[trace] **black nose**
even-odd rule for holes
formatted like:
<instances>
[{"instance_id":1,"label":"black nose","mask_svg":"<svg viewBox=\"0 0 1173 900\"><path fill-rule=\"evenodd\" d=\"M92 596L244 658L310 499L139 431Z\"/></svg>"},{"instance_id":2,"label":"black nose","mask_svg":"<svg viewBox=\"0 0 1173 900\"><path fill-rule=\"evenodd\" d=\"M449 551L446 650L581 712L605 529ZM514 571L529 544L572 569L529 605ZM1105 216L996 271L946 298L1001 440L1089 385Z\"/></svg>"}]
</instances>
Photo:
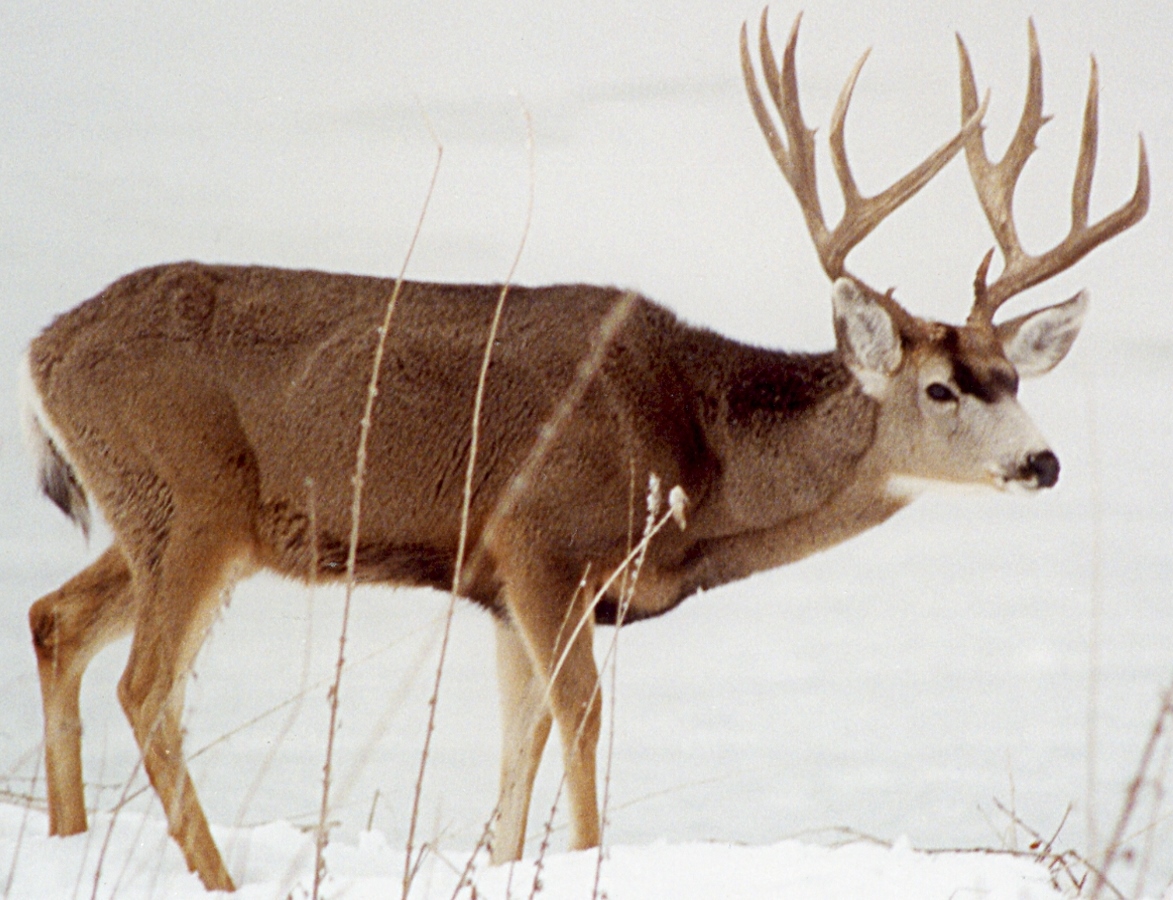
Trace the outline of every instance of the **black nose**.
<instances>
[{"instance_id":1,"label":"black nose","mask_svg":"<svg viewBox=\"0 0 1173 900\"><path fill-rule=\"evenodd\" d=\"M1053 452L1047 450L1042 452L1028 455L1026 468L1028 473L1033 475L1039 488L1049 488L1057 484L1060 468L1059 460Z\"/></svg>"}]
</instances>

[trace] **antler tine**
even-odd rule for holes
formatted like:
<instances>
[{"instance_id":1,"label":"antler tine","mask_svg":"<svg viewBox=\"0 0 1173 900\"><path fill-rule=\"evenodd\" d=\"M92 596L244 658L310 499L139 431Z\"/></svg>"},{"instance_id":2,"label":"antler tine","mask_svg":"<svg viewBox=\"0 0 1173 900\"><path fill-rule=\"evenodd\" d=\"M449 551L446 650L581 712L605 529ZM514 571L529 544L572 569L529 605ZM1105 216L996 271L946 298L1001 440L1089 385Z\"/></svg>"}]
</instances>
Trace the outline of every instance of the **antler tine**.
<instances>
[{"instance_id":1,"label":"antler tine","mask_svg":"<svg viewBox=\"0 0 1173 900\"><path fill-rule=\"evenodd\" d=\"M1021 119L1005 155L997 164L990 163L980 131L966 143L966 155L974 187L1003 257L1003 271L992 285L985 284L990 255L983 260L975 280L975 300L968 319L970 326L992 327L994 314L1008 299L1074 265L1095 247L1135 224L1147 211L1151 194L1145 143L1140 139L1137 185L1131 200L1095 224L1088 226L1090 196L1098 138L1098 68L1093 57L1071 204L1072 222L1068 235L1057 245L1037 257L1024 252L1013 221L1013 194L1025 163L1036 148L1037 133L1051 117L1042 115L1042 76L1041 57L1034 22L1029 22L1030 63L1027 94ZM971 61L962 39L958 36L961 76L961 117L968 117L976 103L976 89Z\"/></svg>"},{"instance_id":2,"label":"antler tine","mask_svg":"<svg viewBox=\"0 0 1173 900\"><path fill-rule=\"evenodd\" d=\"M1026 162L1035 149L1037 133L1050 118L1042 116L1042 81L1041 60L1035 28L1032 20L1029 24L1030 64L1027 95L1022 115L1005 156L995 165L987 157L983 135L979 133L966 144L966 158L981 204L1008 266L1022 251L1014 224L1012 211L1014 186ZM971 62L964 41L957 35L961 66L962 94L962 119L968 118L976 106L977 91Z\"/></svg>"},{"instance_id":3,"label":"antler tine","mask_svg":"<svg viewBox=\"0 0 1173 900\"><path fill-rule=\"evenodd\" d=\"M845 200L844 216L834 233L834 251L841 265L848 252L861 241L884 219L921 189L965 146L971 135L980 134L982 120L988 107L988 96L973 109L958 133L902 178L877 195L865 198L860 194L846 156L844 133L845 118L858 77L871 50L864 53L856 63L841 92L833 114L829 140L833 163Z\"/></svg>"},{"instance_id":4,"label":"antler tine","mask_svg":"<svg viewBox=\"0 0 1173 900\"><path fill-rule=\"evenodd\" d=\"M873 198L861 196L846 156L843 126L853 91L868 52L864 53L855 65L839 97L832 119L829 137L832 161L845 200L843 217L832 231L827 228L818 196L813 131L804 123L799 102L795 58L801 14L794 21L779 69L768 34L768 8L763 11L760 24L760 51L765 82L786 134L785 145L767 109L758 86L748 47L747 26L743 24L741 35L741 59L746 86L758 123L782 172L796 196L825 272L833 279L846 275L845 257L892 212L917 192L947 164L980 128L988 100L971 112L958 134L901 179Z\"/></svg>"},{"instance_id":5,"label":"antler tine","mask_svg":"<svg viewBox=\"0 0 1173 900\"><path fill-rule=\"evenodd\" d=\"M1099 85L1098 66L1093 55L1090 64L1089 88L1085 108L1083 126L1081 134L1081 144L1072 191L1072 227L1084 228L1088 225L1091 186L1094 172L1098 141L1098 95Z\"/></svg>"},{"instance_id":6,"label":"antler tine","mask_svg":"<svg viewBox=\"0 0 1173 900\"><path fill-rule=\"evenodd\" d=\"M766 107L758 86L748 46L747 23L742 24L740 45L743 76L755 115L775 159L797 199L825 269L827 265L823 252L828 234L816 187L814 137L814 131L805 126L798 98L795 53L801 14L796 15L784 53L782 68L778 67L769 37L767 8L763 9L760 24L760 49L764 79L785 130L787 141L783 142ZM828 271L832 278L838 276Z\"/></svg>"}]
</instances>

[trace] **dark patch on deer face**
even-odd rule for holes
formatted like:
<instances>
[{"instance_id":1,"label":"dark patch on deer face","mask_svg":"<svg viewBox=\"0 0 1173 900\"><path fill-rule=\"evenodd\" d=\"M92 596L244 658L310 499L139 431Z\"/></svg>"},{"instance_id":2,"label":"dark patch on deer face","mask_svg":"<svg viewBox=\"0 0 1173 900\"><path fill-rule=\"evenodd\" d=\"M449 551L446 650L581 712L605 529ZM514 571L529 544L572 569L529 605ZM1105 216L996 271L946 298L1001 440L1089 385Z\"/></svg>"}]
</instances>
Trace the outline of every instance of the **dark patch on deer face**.
<instances>
[{"instance_id":1,"label":"dark patch on deer face","mask_svg":"<svg viewBox=\"0 0 1173 900\"><path fill-rule=\"evenodd\" d=\"M1017 373L993 340L986 341L975 335L972 331L949 327L942 337L941 344L952 366L954 383L961 392L975 397L986 403L993 403L1003 398L1016 396L1019 382Z\"/></svg>"}]
</instances>

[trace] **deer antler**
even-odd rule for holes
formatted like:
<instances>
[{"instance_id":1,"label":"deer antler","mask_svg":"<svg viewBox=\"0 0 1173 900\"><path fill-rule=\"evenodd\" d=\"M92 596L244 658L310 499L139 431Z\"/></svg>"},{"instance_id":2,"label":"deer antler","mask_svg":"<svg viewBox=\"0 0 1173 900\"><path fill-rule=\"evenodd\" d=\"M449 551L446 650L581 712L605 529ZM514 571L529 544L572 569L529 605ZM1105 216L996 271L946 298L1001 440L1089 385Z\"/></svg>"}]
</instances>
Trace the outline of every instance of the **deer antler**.
<instances>
[{"instance_id":1,"label":"deer antler","mask_svg":"<svg viewBox=\"0 0 1173 900\"><path fill-rule=\"evenodd\" d=\"M1138 176L1135 192L1128 202L1093 225L1088 225L1090 193L1098 139L1098 70L1093 56L1078 159L1072 194L1072 224L1068 235L1057 245L1037 257L1023 251L1013 220L1013 194L1024 164L1036 148L1035 139L1049 117L1042 114L1042 68L1036 31L1032 20L1029 24L1030 63L1027 96L1018 127L1002 160L993 165L987 156L981 130L970 131L965 144L967 162L976 191L1005 263L996 282L987 286L986 277L992 257L992 248L979 265L975 279L975 301L967 322L974 327L991 327L995 311L1011 297L1067 269L1100 244L1132 226L1146 214L1150 197L1150 181L1144 140L1140 139ZM970 121L978 104L972 65L963 40L957 35L961 68L961 120Z\"/></svg>"},{"instance_id":2,"label":"deer antler","mask_svg":"<svg viewBox=\"0 0 1173 900\"><path fill-rule=\"evenodd\" d=\"M971 138L978 137L987 103L969 110L960 132L909 173L881 193L871 197L862 197L847 160L844 139L844 121L853 90L868 53L861 55L840 94L831 121L829 140L832 163L845 200L844 216L832 230L827 228L817 191L813 130L806 127L800 108L795 63L795 53L801 13L795 18L779 69L768 34L768 8L763 10L760 25L760 53L765 83L785 131L786 141L782 140L760 92L749 50L746 23L741 28L741 59L745 84L757 120L778 165L797 198L826 275L833 279L849 274L845 268L846 255L891 213L915 194L945 166Z\"/></svg>"}]
</instances>

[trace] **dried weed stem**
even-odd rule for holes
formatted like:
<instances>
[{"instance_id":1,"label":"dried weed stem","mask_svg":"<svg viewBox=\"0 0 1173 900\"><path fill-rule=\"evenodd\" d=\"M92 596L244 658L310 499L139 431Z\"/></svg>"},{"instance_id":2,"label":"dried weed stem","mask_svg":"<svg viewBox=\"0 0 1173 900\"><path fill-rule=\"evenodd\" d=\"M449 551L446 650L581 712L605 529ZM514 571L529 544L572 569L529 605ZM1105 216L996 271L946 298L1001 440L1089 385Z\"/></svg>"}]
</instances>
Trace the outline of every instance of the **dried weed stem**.
<instances>
[{"instance_id":1,"label":"dried weed stem","mask_svg":"<svg viewBox=\"0 0 1173 900\"><path fill-rule=\"evenodd\" d=\"M1167 723L1173 720L1173 682L1162 695L1158 713L1151 729L1134 776L1128 787L1122 807L1112 834L1107 843L1099 867L1094 870L1089 900L1098 900L1107 882L1107 876L1123 846L1129 823L1135 812L1152 763Z\"/></svg>"},{"instance_id":2,"label":"dried weed stem","mask_svg":"<svg viewBox=\"0 0 1173 900\"><path fill-rule=\"evenodd\" d=\"M405 279L406 269L416 246L435 187L443 157L443 145L436 139L436 160L418 219L379 327L360 431L353 477L353 489L343 611L334 681L328 693L330 709L319 818L315 841L315 857L312 899L318 900L324 869L324 851L328 841L327 818L328 814L341 680L345 662L345 650L351 605L356 581L356 571L363 490L366 472L368 438L372 425L373 407L378 394L379 377L391 320Z\"/></svg>"},{"instance_id":3,"label":"dried weed stem","mask_svg":"<svg viewBox=\"0 0 1173 900\"><path fill-rule=\"evenodd\" d=\"M476 388L472 413L469 455L463 490L460 531L452 585L432 692L428 702L428 718L414 794L406 847L402 892L403 900L407 900L413 880L423 859L423 850L416 856L414 849L423 785L435 723L436 712L456 601L461 589L468 537L473 485L485 388L492 352L505 303L527 241L532 221L535 187L534 139L532 118L527 107L522 103L526 129L526 141L529 171L527 204L523 229L515 255L507 276L502 285L487 338Z\"/></svg>"}]
</instances>

